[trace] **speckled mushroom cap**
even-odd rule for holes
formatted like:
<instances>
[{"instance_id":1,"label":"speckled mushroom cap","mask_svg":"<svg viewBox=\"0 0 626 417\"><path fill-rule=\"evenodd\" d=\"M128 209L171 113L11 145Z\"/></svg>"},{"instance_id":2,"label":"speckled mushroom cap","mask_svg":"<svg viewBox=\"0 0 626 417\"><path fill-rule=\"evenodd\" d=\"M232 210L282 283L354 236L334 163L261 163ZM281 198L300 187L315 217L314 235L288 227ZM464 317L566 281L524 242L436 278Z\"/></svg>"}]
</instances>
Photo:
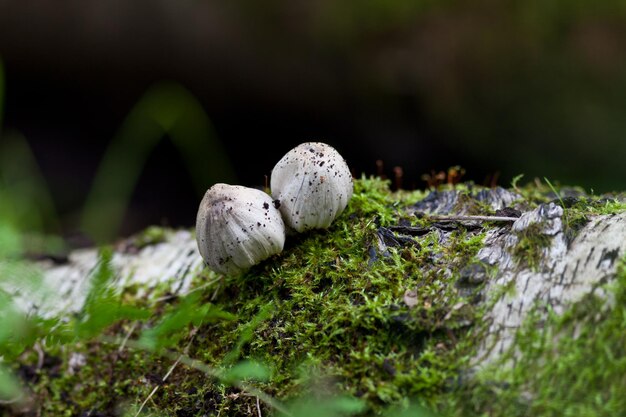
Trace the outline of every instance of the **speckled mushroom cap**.
<instances>
[{"instance_id":1,"label":"speckled mushroom cap","mask_svg":"<svg viewBox=\"0 0 626 417\"><path fill-rule=\"evenodd\" d=\"M274 205L271 197L262 191L246 187L223 184L216 184L207 190L199 207L196 223L196 239L200 253L209 268L219 273L230 274L238 273L267 258L282 251L285 239L285 227L279 211Z\"/></svg>"},{"instance_id":2,"label":"speckled mushroom cap","mask_svg":"<svg viewBox=\"0 0 626 417\"><path fill-rule=\"evenodd\" d=\"M287 153L273 168L271 176L271 187L272 195L280 204L280 210L286 225L295 230L301 232L312 229L327 228L346 207L353 192L353 183L351 174L346 162L334 148L326 144L317 142L310 142L301 144Z\"/></svg>"}]
</instances>

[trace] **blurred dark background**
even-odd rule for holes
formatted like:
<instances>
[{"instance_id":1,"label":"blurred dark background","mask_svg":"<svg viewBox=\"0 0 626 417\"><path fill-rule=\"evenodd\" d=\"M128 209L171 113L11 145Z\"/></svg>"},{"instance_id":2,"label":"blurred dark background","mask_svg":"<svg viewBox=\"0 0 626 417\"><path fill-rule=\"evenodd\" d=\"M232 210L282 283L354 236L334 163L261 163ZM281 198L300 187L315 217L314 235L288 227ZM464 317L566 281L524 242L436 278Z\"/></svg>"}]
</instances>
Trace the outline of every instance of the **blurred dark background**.
<instances>
[{"instance_id":1,"label":"blurred dark background","mask_svg":"<svg viewBox=\"0 0 626 417\"><path fill-rule=\"evenodd\" d=\"M185 160L172 140L160 140L141 164L140 176L132 191L120 233L125 235L150 224L193 225L201 188L220 180L261 187L274 164L288 150L302 141L319 140L335 146L348 161L355 175L377 173L376 160L384 161L383 172L391 178L394 166L403 167L405 188L425 188L420 175L461 164L467 171L466 178L480 184L494 181L506 186L516 174L525 174L524 181L539 177L600 192L626 189L626 3L622 1L424 1L408 0L284 1L144 0L0 1L0 53L6 78L3 139L18 132L25 138L42 173L65 234L80 229L80 215L105 152L147 90L163 80L179 83L197 100L211 122L211 138L231 170L218 169L207 159L206 176L196 174L194 185Z\"/></svg>"}]
</instances>

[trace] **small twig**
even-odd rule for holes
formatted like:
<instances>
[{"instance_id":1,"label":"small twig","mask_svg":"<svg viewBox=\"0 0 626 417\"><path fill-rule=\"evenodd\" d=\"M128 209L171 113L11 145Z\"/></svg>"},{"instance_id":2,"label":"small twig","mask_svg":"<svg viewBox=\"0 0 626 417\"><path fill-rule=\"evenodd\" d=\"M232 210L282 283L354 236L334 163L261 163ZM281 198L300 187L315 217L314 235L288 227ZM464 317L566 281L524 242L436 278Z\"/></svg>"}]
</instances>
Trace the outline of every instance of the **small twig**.
<instances>
[{"instance_id":1,"label":"small twig","mask_svg":"<svg viewBox=\"0 0 626 417\"><path fill-rule=\"evenodd\" d=\"M136 328L137 326L137 322L134 322L129 330L126 334L120 345L118 349L118 353L121 353L125 347L130 337Z\"/></svg>"},{"instance_id":2,"label":"small twig","mask_svg":"<svg viewBox=\"0 0 626 417\"><path fill-rule=\"evenodd\" d=\"M241 395L247 397L255 397L256 399L256 405L258 417L262 417L262 414L260 406L260 399L258 396L258 395L253 394L242 391Z\"/></svg>"},{"instance_id":3,"label":"small twig","mask_svg":"<svg viewBox=\"0 0 626 417\"><path fill-rule=\"evenodd\" d=\"M427 216L428 219L442 222L451 221L484 221L507 222L514 222L520 219L516 217L494 216L489 216L467 215L462 215L442 216L438 215L432 216Z\"/></svg>"},{"instance_id":4,"label":"small twig","mask_svg":"<svg viewBox=\"0 0 626 417\"><path fill-rule=\"evenodd\" d=\"M292 414L279 402L272 397L261 390L247 384L240 382L232 385L243 391L246 391L252 395L256 396L276 410L287 416L292 416ZM188 356L182 356L180 361L184 364L192 368L200 371L208 375L219 379L223 375L220 371L209 366L204 363L191 358ZM172 354L167 351L163 353L166 357Z\"/></svg>"},{"instance_id":5,"label":"small twig","mask_svg":"<svg viewBox=\"0 0 626 417\"><path fill-rule=\"evenodd\" d=\"M159 385L158 385L153 388L153 389L144 401L143 401L134 417L138 417L147 403L153 396L155 394L159 387Z\"/></svg>"},{"instance_id":6,"label":"small twig","mask_svg":"<svg viewBox=\"0 0 626 417\"><path fill-rule=\"evenodd\" d=\"M258 413L258 417L262 417L262 414L260 406L260 400L258 396L256 398L256 405Z\"/></svg>"},{"instance_id":7,"label":"small twig","mask_svg":"<svg viewBox=\"0 0 626 417\"><path fill-rule=\"evenodd\" d=\"M398 190L402 189L403 171L402 167L398 166L397 166L393 168L394 176L395 186Z\"/></svg>"},{"instance_id":8,"label":"small twig","mask_svg":"<svg viewBox=\"0 0 626 417\"><path fill-rule=\"evenodd\" d=\"M160 386L161 385L156 385L147 397L142 403L139 409L135 415L135 417L138 417L147 403L154 395L157 391ZM180 362L181 357L179 357L169 369L168 371L162 379L163 384L164 383L174 370Z\"/></svg>"},{"instance_id":9,"label":"small twig","mask_svg":"<svg viewBox=\"0 0 626 417\"><path fill-rule=\"evenodd\" d=\"M18 396L12 399L8 400L0 400L0 405L9 405L17 403L23 398L23 394L20 393Z\"/></svg>"},{"instance_id":10,"label":"small twig","mask_svg":"<svg viewBox=\"0 0 626 417\"><path fill-rule=\"evenodd\" d=\"M217 297L218 294L221 287L221 286L222 285L218 284L215 289L215 290L212 295L210 299L210 301L214 301Z\"/></svg>"},{"instance_id":11,"label":"small twig","mask_svg":"<svg viewBox=\"0 0 626 417\"><path fill-rule=\"evenodd\" d=\"M44 362L45 358L45 354L39 342L37 342L33 345L33 349L38 353L37 370L42 369Z\"/></svg>"},{"instance_id":12,"label":"small twig","mask_svg":"<svg viewBox=\"0 0 626 417\"><path fill-rule=\"evenodd\" d=\"M193 340L197 332L197 328L195 326L190 333L190 339L188 343L184 349L184 355L183 354L180 355L161 380L163 384L169 377L181 361L183 356L186 355ZM142 403L139 409L135 415L135 417L138 417L147 403L154 395L157 391L160 385L156 385L147 397ZM128 338L126 338L124 342L128 342Z\"/></svg>"},{"instance_id":13,"label":"small twig","mask_svg":"<svg viewBox=\"0 0 626 417\"><path fill-rule=\"evenodd\" d=\"M180 363L204 373L219 380L222 376L222 372L190 357L186 354L178 354L165 350L158 352L161 356L169 358L176 361L174 366ZM243 391L246 391L255 396L274 409L289 417L293 416L283 404L263 391L245 383L240 382L232 385ZM126 346L139 350L149 350L143 345L133 340L128 340ZM118 344L119 339L102 335L98 338L103 342ZM152 393L141 406L143 407L154 394ZM198 328L192 329L192 339L195 334ZM191 340L185 349L186 353L191 343ZM137 417L142 410L141 408L136 415ZM152 391L156 392L156 389Z\"/></svg>"}]
</instances>

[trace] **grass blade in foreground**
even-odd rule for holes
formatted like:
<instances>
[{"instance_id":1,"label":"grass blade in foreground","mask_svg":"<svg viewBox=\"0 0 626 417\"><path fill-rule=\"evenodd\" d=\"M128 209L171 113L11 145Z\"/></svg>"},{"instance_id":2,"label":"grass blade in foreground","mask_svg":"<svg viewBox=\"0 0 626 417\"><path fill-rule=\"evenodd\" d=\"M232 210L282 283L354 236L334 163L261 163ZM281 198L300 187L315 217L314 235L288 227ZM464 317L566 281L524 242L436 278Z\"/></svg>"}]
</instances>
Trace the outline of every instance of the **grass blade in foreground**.
<instances>
[{"instance_id":1,"label":"grass blade in foreground","mask_svg":"<svg viewBox=\"0 0 626 417\"><path fill-rule=\"evenodd\" d=\"M85 206L82 221L82 229L98 242L109 241L116 236L132 193L150 153L164 137L169 136L184 157L199 195L203 194L208 184L219 181L228 182L234 180L234 174L225 152L212 130L210 121L197 101L186 89L176 83L161 83L150 88L131 111L115 138L110 143L101 163Z\"/></svg>"}]
</instances>

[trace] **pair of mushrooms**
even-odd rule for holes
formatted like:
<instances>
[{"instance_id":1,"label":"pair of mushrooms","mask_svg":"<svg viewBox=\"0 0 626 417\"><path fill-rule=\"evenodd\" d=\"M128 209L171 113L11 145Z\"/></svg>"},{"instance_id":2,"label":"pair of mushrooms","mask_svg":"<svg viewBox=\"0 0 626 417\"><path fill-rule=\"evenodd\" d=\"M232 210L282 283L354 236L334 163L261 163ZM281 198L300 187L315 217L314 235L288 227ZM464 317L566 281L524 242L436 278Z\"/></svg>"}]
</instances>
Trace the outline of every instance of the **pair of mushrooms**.
<instances>
[{"instance_id":1,"label":"pair of mushrooms","mask_svg":"<svg viewBox=\"0 0 626 417\"><path fill-rule=\"evenodd\" d=\"M196 222L196 238L200 253L209 268L219 273L231 274L240 272L283 250L287 228L299 232L328 227L346 207L353 192L352 176L346 162L335 149L324 143L312 142L302 144L291 150L273 168L270 182L271 196L262 191L247 187L222 184L216 184L209 188L200 204Z\"/></svg>"}]
</instances>

